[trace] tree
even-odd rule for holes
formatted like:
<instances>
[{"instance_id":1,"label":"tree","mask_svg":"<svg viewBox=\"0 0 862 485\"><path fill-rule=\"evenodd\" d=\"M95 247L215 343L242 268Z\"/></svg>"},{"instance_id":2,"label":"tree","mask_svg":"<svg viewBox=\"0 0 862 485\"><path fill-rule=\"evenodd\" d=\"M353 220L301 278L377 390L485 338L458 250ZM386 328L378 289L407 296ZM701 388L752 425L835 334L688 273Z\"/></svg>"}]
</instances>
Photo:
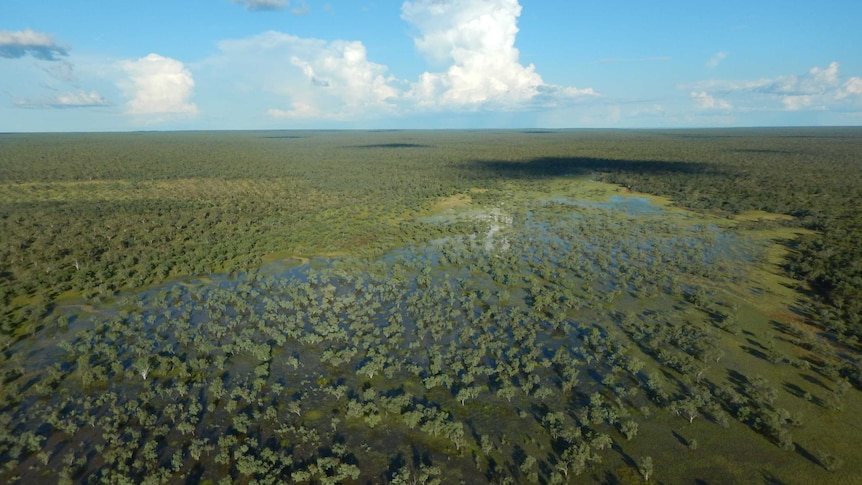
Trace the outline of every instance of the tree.
<instances>
[{"instance_id":1,"label":"tree","mask_svg":"<svg viewBox=\"0 0 862 485\"><path fill-rule=\"evenodd\" d=\"M697 399L689 397L673 403L672 408L677 415L685 417L691 424L695 418L699 417L699 403Z\"/></svg>"},{"instance_id":2,"label":"tree","mask_svg":"<svg viewBox=\"0 0 862 485\"><path fill-rule=\"evenodd\" d=\"M290 401L287 405L287 410L292 413L298 415L296 416L301 416L302 412L300 400L297 398L296 400Z\"/></svg>"},{"instance_id":3,"label":"tree","mask_svg":"<svg viewBox=\"0 0 862 485\"><path fill-rule=\"evenodd\" d=\"M650 456L640 457L640 459L638 462L638 471L644 479L645 481L649 481L650 478L653 473L653 460Z\"/></svg>"},{"instance_id":4,"label":"tree","mask_svg":"<svg viewBox=\"0 0 862 485\"><path fill-rule=\"evenodd\" d=\"M517 388L510 382L506 382L502 387L497 390L497 395L504 398L509 402L510 402L517 392Z\"/></svg>"},{"instance_id":5,"label":"tree","mask_svg":"<svg viewBox=\"0 0 862 485\"><path fill-rule=\"evenodd\" d=\"M563 435L565 423L565 415L561 412L553 412L545 415L542 420L542 423L546 428L553 439L558 439Z\"/></svg>"},{"instance_id":6,"label":"tree","mask_svg":"<svg viewBox=\"0 0 862 485\"><path fill-rule=\"evenodd\" d=\"M494 449L494 446L491 439L488 435L483 434L480 438L480 445L482 450L485 455L489 455Z\"/></svg>"},{"instance_id":7,"label":"tree","mask_svg":"<svg viewBox=\"0 0 862 485\"><path fill-rule=\"evenodd\" d=\"M150 373L151 368L149 363L149 359L145 357L139 357L134 360L134 365L137 371L142 377L145 381Z\"/></svg>"},{"instance_id":8,"label":"tree","mask_svg":"<svg viewBox=\"0 0 862 485\"><path fill-rule=\"evenodd\" d=\"M620 430L627 440L631 440L637 435L638 427L638 422L631 420L629 420L622 423L620 427Z\"/></svg>"},{"instance_id":9,"label":"tree","mask_svg":"<svg viewBox=\"0 0 862 485\"><path fill-rule=\"evenodd\" d=\"M567 477L570 469L577 476L586 469L589 462L598 460L598 456L593 454L590 445L582 441L575 443L569 444L560 456L561 462L564 466L556 467Z\"/></svg>"},{"instance_id":10,"label":"tree","mask_svg":"<svg viewBox=\"0 0 862 485\"><path fill-rule=\"evenodd\" d=\"M475 387L469 386L471 387L465 387L459 390L456 396L456 398L460 403L463 407L468 399L473 399L479 396L479 389Z\"/></svg>"}]
</instances>

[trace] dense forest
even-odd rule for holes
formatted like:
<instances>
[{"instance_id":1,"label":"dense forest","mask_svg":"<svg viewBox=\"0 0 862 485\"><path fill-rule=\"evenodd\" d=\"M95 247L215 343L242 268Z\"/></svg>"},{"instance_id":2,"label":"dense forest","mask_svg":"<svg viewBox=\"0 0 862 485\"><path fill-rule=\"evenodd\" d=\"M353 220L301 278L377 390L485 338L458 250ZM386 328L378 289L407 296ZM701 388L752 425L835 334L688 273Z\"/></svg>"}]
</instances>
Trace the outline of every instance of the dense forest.
<instances>
[{"instance_id":1,"label":"dense forest","mask_svg":"<svg viewBox=\"0 0 862 485\"><path fill-rule=\"evenodd\" d=\"M862 244L862 129L795 129L443 131L294 131L81 134L0 134L0 383L0 480L99 483L813 483L862 481L856 413L862 412Z\"/></svg>"}]
</instances>

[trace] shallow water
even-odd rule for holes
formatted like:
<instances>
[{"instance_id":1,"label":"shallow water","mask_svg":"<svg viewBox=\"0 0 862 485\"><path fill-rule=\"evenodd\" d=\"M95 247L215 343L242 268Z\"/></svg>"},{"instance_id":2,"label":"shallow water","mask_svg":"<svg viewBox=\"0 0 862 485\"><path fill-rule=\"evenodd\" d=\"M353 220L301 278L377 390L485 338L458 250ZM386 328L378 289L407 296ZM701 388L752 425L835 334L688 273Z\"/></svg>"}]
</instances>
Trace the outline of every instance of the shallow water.
<instances>
[{"instance_id":1,"label":"shallow water","mask_svg":"<svg viewBox=\"0 0 862 485\"><path fill-rule=\"evenodd\" d=\"M664 212L662 208L652 203L649 199L642 197L636 197L613 195L608 197L607 202L602 202L578 200L567 197L561 197L546 199L546 203L556 203L567 204L576 206L597 208L621 211L628 215L637 216L658 215Z\"/></svg>"},{"instance_id":2,"label":"shallow water","mask_svg":"<svg viewBox=\"0 0 862 485\"><path fill-rule=\"evenodd\" d=\"M656 296L649 305L667 306L667 276L655 277L672 264L674 272L699 276L736 255L737 239L715 228L692 228L661 217L661 209L640 198L613 198L601 204L562 200L541 201L506 214L497 209L454 211L421 222L444 225L472 220L476 231L399 249L375 261L318 258L296 266L295 260L268 263L254 272L179 280L132 295L124 295L86 312L73 305L56 307L55 314L74 314L68 330L50 333L50 338L23 340L14 350L26 364L25 373L34 383L44 378L41 370L61 361L68 375L47 395L31 392L26 402L85 415L114 413L101 405L94 389L111 389L128 406L140 406L138 395L156 385L159 403L169 403L174 395L213 408L201 415L196 435L216 440L225 432L222 422L236 419L232 402L252 415L271 408L278 421L311 427L325 442L302 447L309 456L335 436L324 416L365 420L369 428L353 427L347 443L374 443L375 451L355 452L367 463L388 460L386 452L411 433L395 421L393 433L384 438L375 430L380 397L364 398L370 382L395 395L413 389L407 409L463 409L457 392L476 385L481 400L495 400L508 381L529 390L508 399L529 410L536 388L557 389L557 371L538 363L560 352L585 365L579 391L583 396L600 388L611 363L582 341L608 338L609 316L603 305L616 299L626 308L632 299L625 292L648 288ZM432 433L412 437L436 458L452 459L452 444ZM39 430L44 424L22 410L14 416L20 429ZM493 415L515 411L502 408L465 414L479 422L494 423ZM513 378L473 373L473 369L511 366ZM516 420L503 432L537 432L529 421ZM299 399L308 415L294 414L286 404ZM458 472L467 477L479 477L469 464ZM263 423L259 436L272 437L275 430ZM226 397L214 398L212 386L226 389ZM170 420L157 408L153 412L157 423ZM90 447L102 442L97 438L80 436ZM573 207L571 212L550 207L555 203ZM447 410L446 426L459 424ZM332 394L333 386L343 386L342 397ZM94 376L83 376L82 367L95 369ZM496 434L503 430L487 428L482 433ZM355 408L344 409L347 398ZM222 470L210 460L211 470ZM120 446L138 446L133 440ZM173 436L181 444L189 439Z\"/></svg>"},{"instance_id":3,"label":"shallow water","mask_svg":"<svg viewBox=\"0 0 862 485\"><path fill-rule=\"evenodd\" d=\"M502 287L491 279L477 274L476 269L488 264L487 259L511 254L527 266L548 263L564 265L563 258L574 252L581 255L586 267L605 273L604 278L613 278L607 271L634 264L655 264L680 251L691 252L696 264L708 265L720 260L749 260L748 252L736 235L719 230L716 226L688 228L679 236L646 238L621 246L615 243L610 246L592 236L560 229L570 223L572 219L561 219L551 223L535 211L549 203L559 203L601 211L620 212L633 217L661 215L663 211L645 198L613 196L605 203L579 201L566 198L544 199L532 210L527 208L517 217L492 209L449 210L445 213L420 219L426 223L445 225L467 220L482 222L488 228L476 234L456 235L431 241L424 245L398 249L374 262L369 267L385 268L399 260L408 272L400 275L403 299L420 291L414 282L423 268L434 268L429 280L434 282L470 279L478 289L499 291ZM145 323L142 328L148 333L169 323L177 316L177 308L189 307L189 321L193 326L206 325L214 319L208 308L215 304L223 318L234 318L247 312L264 315L267 308L295 297L295 287L311 287L331 286L333 295L343 296L356 290L354 282L345 283L339 272L326 277L338 260L315 258L302 264L297 259L269 262L252 272L229 275L217 274L202 278L184 278L134 294L121 295L111 301L82 312L80 304L70 303L59 306L54 310L54 315L68 315L70 323L67 330L50 331L50 338L23 340L12 349L30 369L34 370L61 359L60 343L73 340L80 331L91 328L98 322L130 318L121 316L130 313ZM458 266L447 255L469 253L473 259L471 264ZM375 283L367 281L371 274L361 272L354 276L366 289ZM584 214L576 212L570 215L581 221L595 212ZM595 286L611 289L616 285L599 280ZM607 256L608 264L595 265L601 254ZM532 250L533 245L554 250L545 253ZM230 301L242 301L244 310L233 307ZM378 302L382 307L395 304Z\"/></svg>"}]
</instances>

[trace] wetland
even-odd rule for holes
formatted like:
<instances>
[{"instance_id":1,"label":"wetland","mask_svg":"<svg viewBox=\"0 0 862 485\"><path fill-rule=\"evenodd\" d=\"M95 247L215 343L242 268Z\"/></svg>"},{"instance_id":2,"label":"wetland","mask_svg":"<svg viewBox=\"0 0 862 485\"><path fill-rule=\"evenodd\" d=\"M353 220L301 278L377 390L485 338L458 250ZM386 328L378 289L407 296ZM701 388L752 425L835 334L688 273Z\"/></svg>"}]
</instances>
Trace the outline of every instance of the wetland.
<instances>
[{"instance_id":1,"label":"wetland","mask_svg":"<svg viewBox=\"0 0 862 485\"><path fill-rule=\"evenodd\" d=\"M672 130L669 131L229 132L21 135L0 136L0 208L3 320L0 335L0 480L5 482L118 483L852 483L862 480L857 443L862 402L859 245L862 204L862 129Z\"/></svg>"}]
</instances>

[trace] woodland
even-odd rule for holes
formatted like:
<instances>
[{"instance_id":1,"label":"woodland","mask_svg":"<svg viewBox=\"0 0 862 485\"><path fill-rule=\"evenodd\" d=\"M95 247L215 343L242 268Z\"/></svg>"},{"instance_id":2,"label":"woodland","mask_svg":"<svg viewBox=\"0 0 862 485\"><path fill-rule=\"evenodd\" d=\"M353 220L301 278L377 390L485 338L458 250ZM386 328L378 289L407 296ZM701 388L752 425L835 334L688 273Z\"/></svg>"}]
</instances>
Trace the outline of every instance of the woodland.
<instances>
[{"instance_id":1,"label":"woodland","mask_svg":"<svg viewBox=\"0 0 862 485\"><path fill-rule=\"evenodd\" d=\"M274 131L0 134L0 483L208 483L425 484L862 483L862 457L858 448L862 392L862 128L740 128L691 130Z\"/></svg>"}]
</instances>

